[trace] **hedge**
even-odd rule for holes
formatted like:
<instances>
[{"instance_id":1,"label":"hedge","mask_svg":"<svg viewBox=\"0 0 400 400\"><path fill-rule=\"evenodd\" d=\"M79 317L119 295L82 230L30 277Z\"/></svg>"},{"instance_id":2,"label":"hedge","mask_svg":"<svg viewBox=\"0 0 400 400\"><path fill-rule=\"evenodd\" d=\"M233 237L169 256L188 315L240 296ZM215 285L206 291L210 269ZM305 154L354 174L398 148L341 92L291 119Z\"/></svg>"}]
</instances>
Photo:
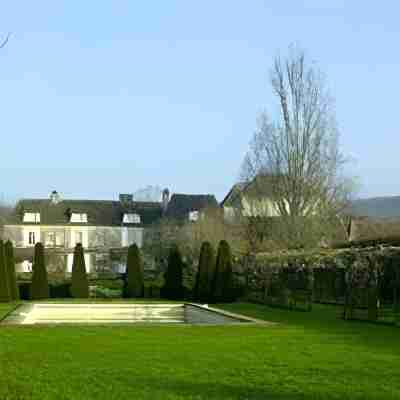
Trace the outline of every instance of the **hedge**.
<instances>
[{"instance_id":1,"label":"hedge","mask_svg":"<svg viewBox=\"0 0 400 400\"><path fill-rule=\"evenodd\" d=\"M44 246L40 243L36 243L34 251L34 259L32 269L32 281L30 293L31 299L36 300L49 298L49 290L47 270L46 270L44 254Z\"/></svg>"},{"instance_id":2,"label":"hedge","mask_svg":"<svg viewBox=\"0 0 400 400\"><path fill-rule=\"evenodd\" d=\"M71 296L75 298L89 298L89 287L85 263L84 255L84 251L82 246L79 242L75 247L73 261L72 269L71 288Z\"/></svg>"},{"instance_id":3,"label":"hedge","mask_svg":"<svg viewBox=\"0 0 400 400\"><path fill-rule=\"evenodd\" d=\"M124 297L128 298L143 297L143 279L144 281L143 265L139 249L137 245L133 243L128 249L127 261L126 272L126 278L124 292Z\"/></svg>"}]
</instances>

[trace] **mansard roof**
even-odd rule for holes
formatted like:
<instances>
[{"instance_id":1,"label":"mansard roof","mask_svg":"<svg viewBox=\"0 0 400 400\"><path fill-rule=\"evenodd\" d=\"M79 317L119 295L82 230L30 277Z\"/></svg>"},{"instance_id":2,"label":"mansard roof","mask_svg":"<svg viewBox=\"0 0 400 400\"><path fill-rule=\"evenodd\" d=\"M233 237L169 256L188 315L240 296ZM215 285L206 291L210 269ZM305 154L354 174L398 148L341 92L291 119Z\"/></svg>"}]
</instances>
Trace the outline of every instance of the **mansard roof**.
<instances>
[{"instance_id":1,"label":"mansard roof","mask_svg":"<svg viewBox=\"0 0 400 400\"><path fill-rule=\"evenodd\" d=\"M70 225L70 217L72 213L87 213L87 222L81 225L106 226L122 226L123 213L135 213L140 215L141 221L140 225L148 225L160 219L162 215L161 203L157 202L137 202L121 203L120 201L100 200L62 200L55 203L48 199L23 199L18 202L15 214L6 222L9 223L23 224L23 213L30 212L40 213L40 225Z\"/></svg>"},{"instance_id":2,"label":"mansard roof","mask_svg":"<svg viewBox=\"0 0 400 400\"><path fill-rule=\"evenodd\" d=\"M183 219L188 217L188 213L192 211L199 211L203 210L207 208L218 208L218 203L214 195L206 194L173 194L168 204L165 216L169 218L179 219Z\"/></svg>"}]
</instances>

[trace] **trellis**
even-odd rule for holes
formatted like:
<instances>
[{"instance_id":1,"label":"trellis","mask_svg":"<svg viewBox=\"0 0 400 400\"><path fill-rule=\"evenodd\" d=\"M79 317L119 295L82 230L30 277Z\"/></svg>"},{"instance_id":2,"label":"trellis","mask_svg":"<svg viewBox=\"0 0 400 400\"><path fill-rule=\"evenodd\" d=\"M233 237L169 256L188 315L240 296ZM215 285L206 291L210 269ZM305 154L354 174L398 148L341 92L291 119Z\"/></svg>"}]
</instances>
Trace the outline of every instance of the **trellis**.
<instances>
[{"instance_id":1,"label":"trellis","mask_svg":"<svg viewBox=\"0 0 400 400\"><path fill-rule=\"evenodd\" d=\"M343 304L343 310L339 315L345 319L361 319L391 323L400 323L400 248L373 248L342 251L329 255L315 255L309 258L300 255L257 261L255 257L247 259L247 286L250 300L276 306L294 309L298 308L310 310L313 302Z\"/></svg>"}]
</instances>

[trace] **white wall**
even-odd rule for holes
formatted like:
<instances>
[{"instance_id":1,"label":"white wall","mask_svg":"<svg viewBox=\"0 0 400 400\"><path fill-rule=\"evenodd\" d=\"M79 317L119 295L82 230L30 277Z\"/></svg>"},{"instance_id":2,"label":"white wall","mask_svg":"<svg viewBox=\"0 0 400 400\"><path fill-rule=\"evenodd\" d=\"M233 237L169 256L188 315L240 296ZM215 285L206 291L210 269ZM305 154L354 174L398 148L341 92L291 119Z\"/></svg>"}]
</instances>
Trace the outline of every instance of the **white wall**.
<instances>
[{"instance_id":1,"label":"white wall","mask_svg":"<svg viewBox=\"0 0 400 400\"><path fill-rule=\"evenodd\" d=\"M74 254L73 253L69 253L67 256L67 272L72 273L73 259ZM92 269L91 260L90 254L84 254L86 270L87 273L91 272Z\"/></svg>"},{"instance_id":2,"label":"white wall","mask_svg":"<svg viewBox=\"0 0 400 400\"><path fill-rule=\"evenodd\" d=\"M76 236L77 232L81 232L82 234L82 239L81 243L84 248L88 248L88 228L90 227L84 226L70 226L72 227L67 227L67 231L69 247L73 248L74 247L79 243L77 240Z\"/></svg>"},{"instance_id":3,"label":"white wall","mask_svg":"<svg viewBox=\"0 0 400 400\"><path fill-rule=\"evenodd\" d=\"M65 244L66 248L74 248L77 243L76 232L82 232L82 244L84 248L103 247L126 247L135 243L141 248L143 244L143 238L144 228L140 227L127 227L115 226L111 227L89 226L82 225L78 226L63 225L36 225L5 225L3 235L5 240L10 239L16 247L30 247L35 245L29 245L29 232L35 232L35 242L41 242L45 245L46 235L47 232L55 232L63 243L56 243L61 246Z\"/></svg>"}]
</instances>

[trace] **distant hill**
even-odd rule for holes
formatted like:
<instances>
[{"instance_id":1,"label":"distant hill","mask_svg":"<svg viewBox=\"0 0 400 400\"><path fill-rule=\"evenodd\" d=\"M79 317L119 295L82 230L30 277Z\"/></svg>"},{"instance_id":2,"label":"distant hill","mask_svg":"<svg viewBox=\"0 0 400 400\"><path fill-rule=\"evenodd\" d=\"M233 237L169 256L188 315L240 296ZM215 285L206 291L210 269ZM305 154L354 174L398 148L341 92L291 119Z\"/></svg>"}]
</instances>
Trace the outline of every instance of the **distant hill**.
<instances>
[{"instance_id":1,"label":"distant hill","mask_svg":"<svg viewBox=\"0 0 400 400\"><path fill-rule=\"evenodd\" d=\"M389 196L387 197L381 197L362 199L357 200L353 201L350 208L349 213L354 216L363 216L377 218L385 218L400 217L400 196Z\"/></svg>"}]
</instances>

